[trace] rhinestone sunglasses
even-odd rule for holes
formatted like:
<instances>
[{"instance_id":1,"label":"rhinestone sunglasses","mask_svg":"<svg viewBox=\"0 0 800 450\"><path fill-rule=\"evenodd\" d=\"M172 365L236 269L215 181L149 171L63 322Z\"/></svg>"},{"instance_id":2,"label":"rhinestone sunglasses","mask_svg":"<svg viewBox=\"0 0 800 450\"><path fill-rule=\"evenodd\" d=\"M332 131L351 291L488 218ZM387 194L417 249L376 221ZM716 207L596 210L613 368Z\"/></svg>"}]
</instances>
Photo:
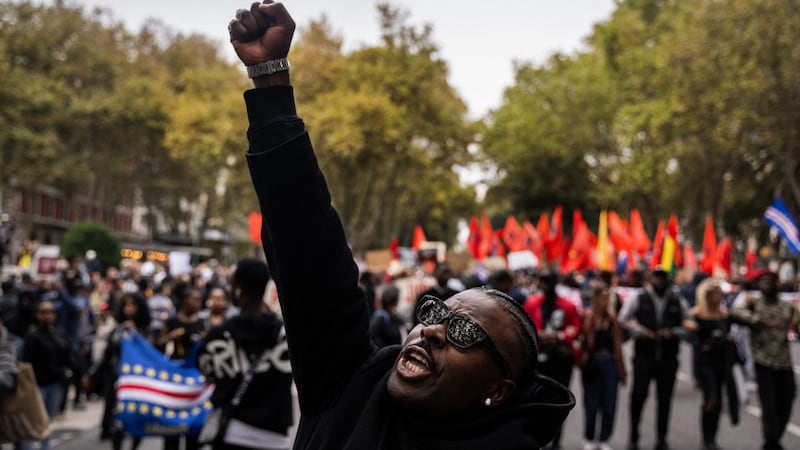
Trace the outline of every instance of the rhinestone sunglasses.
<instances>
[{"instance_id":1,"label":"rhinestone sunglasses","mask_svg":"<svg viewBox=\"0 0 800 450\"><path fill-rule=\"evenodd\" d=\"M476 322L468 316L456 314L440 299L431 295L426 295L421 300L417 315L419 322L426 326L431 326L447 322L446 337L447 341L458 349L464 351L481 344L486 348L489 354L507 378L513 379L509 366L499 352L486 331Z\"/></svg>"}]
</instances>

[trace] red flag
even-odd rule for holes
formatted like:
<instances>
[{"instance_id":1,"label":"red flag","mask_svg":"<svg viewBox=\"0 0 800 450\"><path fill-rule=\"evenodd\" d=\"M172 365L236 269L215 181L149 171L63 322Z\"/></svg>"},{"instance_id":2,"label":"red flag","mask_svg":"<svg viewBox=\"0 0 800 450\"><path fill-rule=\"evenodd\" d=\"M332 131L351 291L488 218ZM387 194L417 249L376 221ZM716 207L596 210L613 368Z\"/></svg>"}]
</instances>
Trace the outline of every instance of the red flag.
<instances>
[{"instance_id":1,"label":"red flag","mask_svg":"<svg viewBox=\"0 0 800 450\"><path fill-rule=\"evenodd\" d=\"M400 256L399 247L398 241L396 236L392 236L389 246L389 249L391 254L392 260L399 260Z\"/></svg>"},{"instance_id":2,"label":"red flag","mask_svg":"<svg viewBox=\"0 0 800 450\"><path fill-rule=\"evenodd\" d=\"M629 227L635 250L639 253L640 257L643 257L652 244L644 228L641 217L637 209L632 209L630 213L630 222Z\"/></svg>"},{"instance_id":3,"label":"red flag","mask_svg":"<svg viewBox=\"0 0 800 450\"><path fill-rule=\"evenodd\" d=\"M573 230L574 237L568 251L566 253L566 258L562 258L562 263L561 268L562 272L578 271L587 269L592 266L591 256L594 246L592 242L592 234L585 222L580 218L577 228Z\"/></svg>"},{"instance_id":4,"label":"red flag","mask_svg":"<svg viewBox=\"0 0 800 450\"><path fill-rule=\"evenodd\" d=\"M717 245L712 216L707 216L705 226L703 241L703 249L700 267L701 271L709 275L713 275L713 270L716 265Z\"/></svg>"},{"instance_id":5,"label":"red flag","mask_svg":"<svg viewBox=\"0 0 800 450\"><path fill-rule=\"evenodd\" d=\"M681 249L678 238L679 232L679 226L677 216L673 213L669 216L668 227L668 232L670 236L674 241L675 245L674 248L674 252L672 256L673 267L682 267L683 263L682 262Z\"/></svg>"},{"instance_id":6,"label":"red flag","mask_svg":"<svg viewBox=\"0 0 800 450\"><path fill-rule=\"evenodd\" d=\"M573 241L575 240L578 232L583 230L580 229L587 224L586 223L582 216L581 210L575 209L573 212L573 222L572 235Z\"/></svg>"},{"instance_id":7,"label":"red flag","mask_svg":"<svg viewBox=\"0 0 800 450\"><path fill-rule=\"evenodd\" d=\"M474 259L479 259L479 249L481 241L481 235L477 217L474 215L470 218L469 229L469 235L467 241L467 249Z\"/></svg>"},{"instance_id":8,"label":"red flag","mask_svg":"<svg viewBox=\"0 0 800 450\"><path fill-rule=\"evenodd\" d=\"M542 259L543 243L540 233L530 221L526 220L523 224L523 231L525 238L526 248L533 252L540 261Z\"/></svg>"},{"instance_id":9,"label":"red flag","mask_svg":"<svg viewBox=\"0 0 800 450\"><path fill-rule=\"evenodd\" d=\"M493 256L502 257L506 257L506 249L502 241L501 234L503 230L498 230L493 232L491 242L491 250L490 254Z\"/></svg>"},{"instance_id":10,"label":"red flag","mask_svg":"<svg viewBox=\"0 0 800 450\"><path fill-rule=\"evenodd\" d=\"M427 242L427 239L425 235L424 231L420 225L415 225L414 230L412 244L412 248L415 250L420 250L421 244Z\"/></svg>"},{"instance_id":11,"label":"red flag","mask_svg":"<svg viewBox=\"0 0 800 450\"><path fill-rule=\"evenodd\" d=\"M752 248L748 246L746 253L745 259L746 273L746 278L750 279L749 278L752 274L754 270L755 265L757 261L757 256L755 252Z\"/></svg>"},{"instance_id":12,"label":"red flag","mask_svg":"<svg viewBox=\"0 0 800 450\"><path fill-rule=\"evenodd\" d=\"M653 243L652 253L649 266L652 269L661 264L665 227L664 221L659 221Z\"/></svg>"},{"instance_id":13,"label":"red flag","mask_svg":"<svg viewBox=\"0 0 800 450\"><path fill-rule=\"evenodd\" d=\"M510 215L507 218L504 228L502 230L501 235L503 243L505 244L509 251L519 251L525 249L525 237L522 228L514 216Z\"/></svg>"},{"instance_id":14,"label":"red flag","mask_svg":"<svg viewBox=\"0 0 800 450\"><path fill-rule=\"evenodd\" d=\"M492 253L492 238L494 233L486 211L483 211L481 215L481 221L479 249L479 254L478 259L483 260Z\"/></svg>"},{"instance_id":15,"label":"red flag","mask_svg":"<svg viewBox=\"0 0 800 450\"><path fill-rule=\"evenodd\" d=\"M260 245L262 244L261 236L262 224L262 215L256 212L252 212L248 214L249 228L249 236L252 241Z\"/></svg>"},{"instance_id":16,"label":"red flag","mask_svg":"<svg viewBox=\"0 0 800 450\"><path fill-rule=\"evenodd\" d=\"M691 245L687 244L684 245L684 252L683 250L684 256L684 268L693 272L697 270L698 266L698 261L695 253Z\"/></svg>"},{"instance_id":17,"label":"red flag","mask_svg":"<svg viewBox=\"0 0 800 450\"><path fill-rule=\"evenodd\" d=\"M560 205L555 208L552 219L552 232L547 242L547 259L552 262L562 260L563 248L564 248L562 226L562 217L563 211Z\"/></svg>"},{"instance_id":18,"label":"red flag","mask_svg":"<svg viewBox=\"0 0 800 450\"><path fill-rule=\"evenodd\" d=\"M728 237L724 237L719 243L716 250L716 262L715 269L721 269L725 271L727 279L731 276L731 266L732 244L732 240Z\"/></svg>"},{"instance_id":19,"label":"red flag","mask_svg":"<svg viewBox=\"0 0 800 450\"><path fill-rule=\"evenodd\" d=\"M546 245L550 238L551 234L549 219L547 213L542 213L540 216L536 227L542 241Z\"/></svg>"},{"instance_id":20,"label":"red flag","mask_svg":"<svg viewBox=\"0 0 800 450\"><path fill-rule=\"evenodd\" d=\"M615 211L608 211L608 227L609 237L614 246L620 251L627 251L629 255L634 251L634 242L628 230L628 227Z\"/></svg>"}]
</instances>

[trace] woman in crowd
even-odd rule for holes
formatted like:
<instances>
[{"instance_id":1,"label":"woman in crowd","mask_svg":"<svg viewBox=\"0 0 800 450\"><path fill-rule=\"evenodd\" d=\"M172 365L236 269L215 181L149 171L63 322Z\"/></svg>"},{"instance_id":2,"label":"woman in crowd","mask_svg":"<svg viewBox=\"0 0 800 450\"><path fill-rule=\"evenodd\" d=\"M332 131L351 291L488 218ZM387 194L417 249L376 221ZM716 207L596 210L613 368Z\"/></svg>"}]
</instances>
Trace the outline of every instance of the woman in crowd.
<instances>
[{"instance_id":1,"label":"woman in crowd","mask_svg":"<svg viewBox=\"0 0 800 450\"><path fill-rule=\"evenodd\" d=\"M606 450L610 449L608 442L612 435L616 411L618 384L626 384L626 372L621 352L622 332L610 301L610 291L607 284L597 281L590 286L590 307L584 312L582 350L579 362L582 374L585 415L584 430L585 450L601 449ZM598 444L595 440L597 415L601 416L601 426Z\"/></svg>"},{"instance_id":2,"label":"woman in crowd","mask_svg":"<svg viewBox=\"0 0 800 450\"><path fill-rule=\"evenodd\" d=\"M716 439L722 403L722 386L727 386L731 417L734 424L738 423L738 396L732 374L732 366L736 352L733 341L729 339L730 323L727 309L722 305L723 293L719 279L707 278L699 284L696 291L696 305L691 311L694 322L694 372L703 394L700 414L703 443L702 450L717 450Z\"/></svg>"},{"instance_id":3,"label":"woman in crowd","mask_svg":"<svg viewBox=\"0 0 800 450\"><path fill-rule=\"evenodd\" d=\"M166 348L172 360L182 360L190 356L194 347L205 335L206 329L203 321L199 318L198 314L201 308L201 295L200 290L186 285L178 285L174 291L177 297L177 311L174 317L169 318L166 322L158 343L161 347L171 343L171 349ZM180 437L164 437L164 450L178 450L180 446ZM185 450L197 450L199 446L197 435L185 435Z\"/></svg>"},{"instance_id":4,"label":"woman in crowd","mask_svg":"<svg viewBox=\"0 0 800 450\"><path fill-rule=\"evenodd\" d=\"M109 335L102 359L90 369L88 374L84 380L85 385L90 380L102 380L105 400L105 404L101 430L101 439L111 437L114 450L120 450L123 438L123 432L113 429L113 411L116 401L116 392L115 385L119 376L118 369L121 351L121 342L126 333L135 332L147 337L150 315L146 299L139 293L125 293L121 299L114 316L116 325ZM137 449L141 439L133 437L132 450Z\"/></svg>"},{"instance_id":5,"label":"woman in crowd","mask_svg":"<svg viewBox=\"0 0 800 450\"><path fill-rule=\"evenodd\" d=\"M36 309L36 328L27 335L24 346L23 360L31 363L42 398L49 417L52 422L57 412L65 392L67 371L69 367L70 351L70 345L66 336L55 327L56 315L56 309L52 302L45 300L39 303ZM40 450L50 450L50 438L48 437L40 441Z\"/></svg>"}]
</instances>

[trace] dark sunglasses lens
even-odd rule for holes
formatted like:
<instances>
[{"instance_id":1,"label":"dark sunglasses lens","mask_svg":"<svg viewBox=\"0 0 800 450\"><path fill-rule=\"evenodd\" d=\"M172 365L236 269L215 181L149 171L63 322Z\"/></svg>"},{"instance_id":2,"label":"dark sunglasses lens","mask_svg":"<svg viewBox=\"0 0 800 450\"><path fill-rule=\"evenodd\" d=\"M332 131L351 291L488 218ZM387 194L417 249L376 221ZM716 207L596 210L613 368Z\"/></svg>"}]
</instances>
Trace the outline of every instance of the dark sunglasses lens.
<instances>
[{"instance_id":1,"label":"dark sunglasses lens","mask_svg":"<svg viewBox=\"0 0 800 450\"><path fill-rule=\"evenodd\" d=\"M487 336L483 329L476 323L468 318L457 317L450 320L447 332L448 338L452 344L461 349L467 349L483 341Z\"/></svg>"},{"instance_id":2,"label":"dark sunglasses lens","mask_svg":"<svg viewBox=\"0 0 800 450\"><path fill-rule=\"evenodd\" d=\"M438 324L445 320L449 315L450 312L444 303L436 299L431 298L424 301L420 307L418 313L418 318L420 322L426 325L431 325Z\"/></svg>"}]
</instances>

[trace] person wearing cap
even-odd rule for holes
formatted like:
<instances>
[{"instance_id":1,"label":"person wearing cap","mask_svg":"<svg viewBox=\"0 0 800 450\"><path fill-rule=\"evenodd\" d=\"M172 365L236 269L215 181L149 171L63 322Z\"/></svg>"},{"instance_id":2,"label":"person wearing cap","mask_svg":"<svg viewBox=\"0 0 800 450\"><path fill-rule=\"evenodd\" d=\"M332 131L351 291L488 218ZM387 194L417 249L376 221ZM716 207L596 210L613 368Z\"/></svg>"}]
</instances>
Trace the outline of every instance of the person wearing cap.
<instances>
[{"instance_id":1,"label":"person wearing cap","mask_svg":"<svg viewBox=\"0 0 800 450\"><path fill-rule=\"evenodd\" d=\"M358 269L304 124L297 113L286 59L296 25L283 4L269 1L239 11L229 26L231 42L256 87L244 93L249 122L247 160L263 219L261 235L268 266L277 288L300 410L300 419L293 448L299 450L423 449L500 450L539 448L551 440L553 431L562 424L575 404L575 397L561 384L536 372L536 330L520 304L499 291L477 288L463 291L443 300L434 296L424 298L416 312L419 321L402 344L377 348L370 339L368 307L363 290L358 286Z\"/></svg>"},{"instance_id":2,"label":"person wearing cap","mask_svg":"<svg viewBox=\"0 0 800 450\"><path fill-rule=\"evenodd\" d=\"M688 335L688 327L692 326L687 302L671 286L670 275L660 266L656 266L651 272L649 285L635 297L626 301L620 310L619 321L627 330L634 342L633 371L633 378L630 401L629 450L639 450L639 424L651 381L655 379L657 391L657 409L656 450L669 450L667 438L673 391L679 363L680 338Z\"/></svg>"},{"instance_id":3,"label":"person wearing cap","mask_svg":"<svg viewBox=\"0 0 800 450\"><path fill-rule=\"evenodd\" d=\"M788 302L778 300L778 277L776 273L762 268L751 275L750 280L758 289L760 296L746 295L744 301L735 306L732 311L732 319L750 327L750 347L755 365L755 370L762 413L761 417L763 442L762 449L769 450L782 449L780 441L789 421L796 392L796 387L788 337L789 330L798 331L800 320L797 308Z\"/></svg>"}]
</instances>

